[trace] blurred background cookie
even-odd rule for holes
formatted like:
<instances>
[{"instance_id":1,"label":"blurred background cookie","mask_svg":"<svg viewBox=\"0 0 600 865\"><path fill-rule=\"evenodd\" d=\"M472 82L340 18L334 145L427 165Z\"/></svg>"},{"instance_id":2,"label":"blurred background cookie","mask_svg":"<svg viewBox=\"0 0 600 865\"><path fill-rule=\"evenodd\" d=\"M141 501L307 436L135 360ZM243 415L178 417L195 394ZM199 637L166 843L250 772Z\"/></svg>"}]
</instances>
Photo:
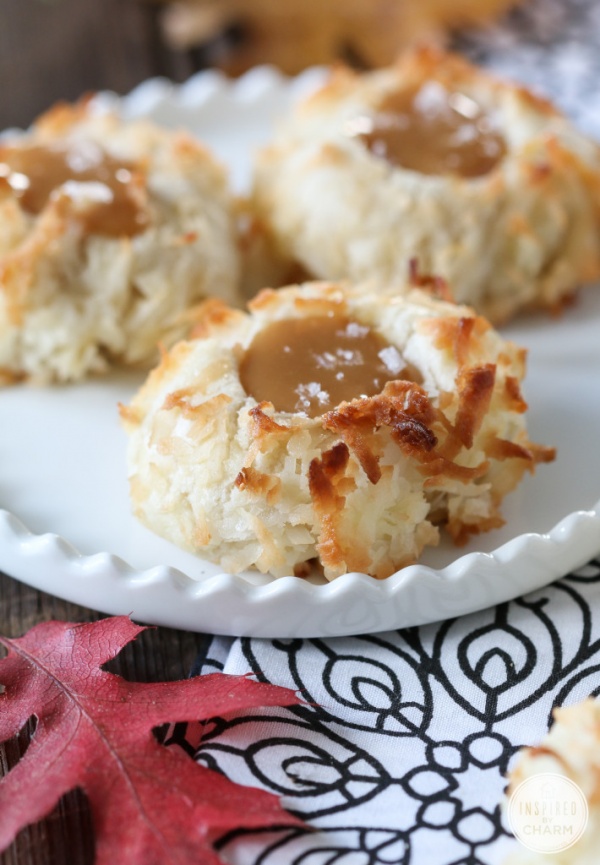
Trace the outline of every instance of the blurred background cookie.
<instances>
[{"instance_id":1,"label":"blurred background cookie","mask_svg":"<svg viewBox=\"0 0 600 865\"><path fill-rule=\"evenodd\" d=\"M60 105L43 117L29 134L0 143L0 370L5 379L28 377L38 381L71 380L106 370L111 363L140 364L154 359L160 339L169 344L185 333L187 309L213 293L234 304L238 297L238 259L231 204L224 170L203 147L184 134L174 134L145 123L122 123L116 116L97 112L88 103L72 107Z\"/></svg>"},{"instance_id":2,"label":"blurred background cookie","mask_svg":"<svg viewBox=\"0 0 600 865\"><path fill-rule=\"evenodd\" d=\"M581 283L594 280L600 273L600 148L579 132L548 103L520 87L495 79L457 56L428 48L410 51L391 67L363 74L338 69L324 88L301 105L257 159L253 200L260 219L270 227L280 252L297 261L314 277L404 281L413 257L421 270L438 274L450 282L458 302L468 303L495 322L503 322L519 310L533 305L557 309Z\"/></svg>"},{"instance_id":3,"label":"blurred background cookie","mask_svg":"<svg viewBox=\"0 0 600 865\"><path fill-rule=\"evenodd\" d=\"M289 74L295 74L310 65L327 64L340 60L360 68L375 68L392 62L402 48L421 38L442 38L450 27L481 22L516 4L515 0L324 0L255 0L251 3L239 0L166 0L162 23L167 42L171 47L181 50L193 48L204 50L212 65L218 65L230 74L239 74L257 64L270 63Z\"/></svg>"},{"instance_id":4,"label":"blurred background cookie","mask_svg":"<svg viewBox=\"0 0 600 865\"><path fill-rule=\"evenodd\" d=\"M421 290L384 292L367 285L310 283L258 294L246 314L209 301L192 340L175 345L122 414L129 432L129 475L134 513L152 530L183 547L215 561L232 574L251 567L279 576L303 571L316 556L328 580L354 570L384 578L417 559L424 546L438 543L439 525L444 525L456 541L503 524L499 509L502 499L537 462L553 459L553 451L529 443L519 385L524 373L525 351L504 340L472 310L442 301Z\"/></svg>"},{"instance_id":5,"label":"blurred background cookie","mask_svg":"<svg viewBox=\"0 0 600 865\"><path fill-rule=\"evenodd\" d=\"M524 840L531 842L532 850L518 844L502 865L596 865L600 846L600 702L597 698L589 698L580 703L555 709L553 715L553 724L547 736L538 745L520 750L509 776L507 801L523 782L539 777L539 782L534 789L546 797L535 805L548 808L546 820L520 818L518 828L522 830ZM578 786L589 808L587 826L577 841L573 824L579 828L584 822L581 805L577 806L571 801L563 802L565 787L560 787L562 798L553 790L557 776L566 778ZM549 853L543 852L543 842L549 838L555 850ZM527 821L535 824L535 828L526 826ZM529 795L530 802L535 799L534 795Z\"/></svg>"},{"instance_id":6,"label":"blurred background cookie","mask_svg":"<svg viewBox=\"0 0 600 865\"><path fill-rule=\"evenodd\" d=\"M387 64L413 36L439 39L445 28L468 22L488 21L516 3L509 0L326 0L325 4L309 0L240 2L236 0L186 0L172 3L153 0L32 0L3 0L1 11L0 79L5 83L0 92L0 128L29 125L34 117L59 99L77 99L85 92L110 89L124 95L144 79L159 75L181 82L198 70L214 67L237 73L255 64L272 63L292 73L313 64L340 60L358 66Z\"/></svg>"}]
</instances>

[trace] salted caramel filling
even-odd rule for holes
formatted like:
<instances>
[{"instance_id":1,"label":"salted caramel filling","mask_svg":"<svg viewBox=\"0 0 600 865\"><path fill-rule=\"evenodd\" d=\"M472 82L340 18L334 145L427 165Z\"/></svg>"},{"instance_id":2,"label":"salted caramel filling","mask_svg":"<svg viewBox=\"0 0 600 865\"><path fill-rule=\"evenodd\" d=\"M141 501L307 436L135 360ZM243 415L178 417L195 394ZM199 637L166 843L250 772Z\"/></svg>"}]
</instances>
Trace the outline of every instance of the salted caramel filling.
<instances>
[{"instance_id":1,"label":"salted caramel filling","mask_svg":"<svg viewBox=\"0 0 600 865\"><path fill-rule=\"evenodd\" d=\"M114 237L134 235L144 230L148 223L147 215L141 205L133 183L134 166L111 157L94 144L87 143L67 148L36 145L27 147L0 147L0 180L7 184L18 199L23 209L32 214L39 214L58 190L78 203L77 215L86 232Z\"/></svg>"},{"instance_id":2,"label":"salted caramel filling","mask_svg":"<svg viewBox=\"0 0 600 865\"><path fill-rule=\"evenodd\" d=\"M428 175L454 174L466 178L480 177L492 171L506 153L505 140L490 118L472 98L461 92L450 92L438 82L429 82L418 88L391 93L385 100L374 115L362 115L349 122L349 133L360 138L372 153L396 165Z\"/></svg>"},{"instance_id":3,"label":"salted caramel filling","mask_svg":"<svg viewBox=\"0 0 600 865\"><path fill-rule=\"evenodd\" d=\"M240 367L240 379L245 391L259 401L270 401L277 411L302 412L311 417L317 417L337 407L340 403L364 396L372 396L380 393L387 381L401 379L415 380L415 373L404 360L397 348L388 344L376 333L368 327L339 315L327 315L275 321L259 332L243 356Z\"/></svg>"}]
</instances>

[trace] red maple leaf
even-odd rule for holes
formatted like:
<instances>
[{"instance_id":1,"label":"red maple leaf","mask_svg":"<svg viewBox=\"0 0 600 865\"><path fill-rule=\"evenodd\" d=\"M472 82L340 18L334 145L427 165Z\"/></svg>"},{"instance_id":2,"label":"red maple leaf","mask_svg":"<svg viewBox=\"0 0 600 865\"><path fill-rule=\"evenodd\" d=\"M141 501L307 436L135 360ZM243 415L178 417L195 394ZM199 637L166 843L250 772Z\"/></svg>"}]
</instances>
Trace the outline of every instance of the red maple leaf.
<instances>
[{"instance_id":1,"label":"red maple leaf","mask_svg":"<svg viewBox=\"0 0 600 865\"><path fill-rule=\"evenodd\" d=\"M138 865L184 865L221 862L211 844L231 829L302 825L300 821L284 811L275 795L235 784L218 773L200 765L177 749L160 746L151 729L168 722L205 719L253 707L297 704L301 702L292 690L218 673L181 681L151 684L131 683L99 668L144 630L126 617L112 617L88 624L49 622L36 626L20 639L0 638L9 654L0 661L0 743L16 735L32 715L38 720L35 734L24 756L0 782L0 853L23 827L47 815L62 795L78 786L84 790L90 802L96 840L96 865L112 865L116 862Z\"/></svg>"}]
</instances>

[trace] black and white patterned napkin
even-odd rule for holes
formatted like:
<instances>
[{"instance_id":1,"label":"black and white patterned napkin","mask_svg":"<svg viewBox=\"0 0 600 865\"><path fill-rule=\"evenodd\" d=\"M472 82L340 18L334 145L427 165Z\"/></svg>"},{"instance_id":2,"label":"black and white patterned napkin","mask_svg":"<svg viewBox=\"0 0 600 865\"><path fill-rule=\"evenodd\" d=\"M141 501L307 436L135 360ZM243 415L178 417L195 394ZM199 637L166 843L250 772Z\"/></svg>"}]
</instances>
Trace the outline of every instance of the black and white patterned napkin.
<instances>
[{"instance_id":1,"label":"black and white patterned napkin","mask_svg":"<svg viewBox=\"0 0 600 865\"><path fill-rule=\"evenodd\" d=\"M179 724L171 737L204 763L220 770L239 783L259 786L283 797L284 806L303 816L315 832L285 831L241 835L226 842L221 853L240 865L500 865L517 842L510 837L501 808L506 772L520 746L537 743L547 731L553 708L600 693L600 559L549 587L486 611L433 625L357 638L273 640L214 638L200 662L198 672L254 673L258 679L297 689L311 707L261 711L231 720L218 719L203 728L200 746L192 740L198 731ZM534 0L515 9L500 25L456 36L454 47L485 66L535 87L556 101L581 128L600 137L600 3L589 0Z\"/></svg>"},{"instance_id":2,"label":"black and white patterned napkin","mask_svg":"<svg viewBox=\"0 0 600 865\"><path fill-rule=\"evenodd\" d=\"M212 639L198 672L253 673L257 679L296 689L311 706L259 711L227 720L217 719L204 727L199 747L182 724L171 737L207 765L222 771L235 782L262 787L282 797L284 806L302 816L316 831L243 834L225 845L223 852L236 865L457 865L500 865L515 842L510 835L501 809L506 771L520 746L538 743L547 730L553 709L600 693L600 558L551 586L482 612L441 623L375 635L321 640Z\"/></svg>"}]
</instances>

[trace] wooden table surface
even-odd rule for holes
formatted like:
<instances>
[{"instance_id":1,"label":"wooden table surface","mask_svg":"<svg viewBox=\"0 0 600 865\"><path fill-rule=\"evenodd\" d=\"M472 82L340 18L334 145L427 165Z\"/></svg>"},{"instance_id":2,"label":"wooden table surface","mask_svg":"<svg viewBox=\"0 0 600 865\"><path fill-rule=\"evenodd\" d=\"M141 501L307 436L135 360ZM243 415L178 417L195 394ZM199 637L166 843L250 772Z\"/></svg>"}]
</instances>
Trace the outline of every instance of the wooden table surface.
<instances>
[{"instance_id":1,"label":"wooden table surface","mask_svg":"<svg viewBox=\"0 0 600 865\"><path fill-rule=\"evenodd\" d=\"M85 798L78 790L63 798L57 807L44 821L22 831L13 845L0 858L1 865L90 865L93 861L93 835L89 811ZM164 628L146 630L105 667L131 681L161 681L186 678L204 640L201 635ZM0 633L6 636L19 636L37 623L51 619L76 622L90 621L101 617L98 613L37 591L0 573ZM28 740L27 729L21 735L0 748L0 774L6 773L24 751Z\"/></svg>"},{"instance_id":2,"label":"wooden table surface","mask_svg":"<svg viewBox=\"0 0 600 865\"><path fill-rule=\"evenodd\" d=\"M202 65L193 53L177 55L165 48L160 39L156 6L139 0L0 0L0 127L25 126L58 99L72 100L91 90L110 89L122 94L152 75L166 75L175 80L183 80ZM64 797L53 813L41 823L23 831L10 849L0 856L0 865L86 865L93 862L93 835L88 807L83 795L77 791ZM134 681L156 681L183 678L188 674L202 640L201 636L163 628L146 631L106 668ZM98 618L100 614L41 593L0 573L0 634L18 637L35 624L45 620L88 621ZM0 773L12 766L27 745L27 730L17 739L0 748Z\"/></svg>"},{"instance_id":3,"label":"wooden table surface","mask_svg":"<svg viewBox=\"0 0 600 865\"><path fill-rule=\"evenodd\" d=\"M142 81L155 75L163 75L177 81L183 80L202 66L202 54L194 50L179 54L168 49L161 40L158 17L161 6L149 0L0 0L0 129L25 126L57 100L73 100L90 91L109 89L123 95Z\"/></svg>"}]
</instances>

